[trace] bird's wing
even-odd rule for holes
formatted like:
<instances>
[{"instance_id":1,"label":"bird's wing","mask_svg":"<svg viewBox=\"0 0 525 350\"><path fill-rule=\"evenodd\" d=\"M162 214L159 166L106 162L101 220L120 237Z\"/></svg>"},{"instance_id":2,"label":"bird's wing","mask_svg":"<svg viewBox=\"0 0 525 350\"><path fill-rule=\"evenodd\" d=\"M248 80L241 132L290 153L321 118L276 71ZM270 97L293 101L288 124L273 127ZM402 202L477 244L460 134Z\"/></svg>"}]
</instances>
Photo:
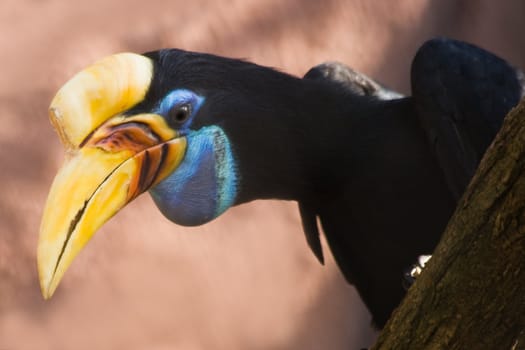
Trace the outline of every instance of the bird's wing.
<instances>
[{"instance_id":1,"label":"bird's wing","mask_svg":"<svg viewBox=\"0 0 525 350\"><path fill-rule=\"evenodd\" d=\"M307 79L323 80L333 82L339 85L357 95L374 97L381 100L389 100L403 97L404 96L385 87L364 74L356 71L344 64L337 62L325 62L312 68L305 74L304 78Z\"/></svg>"},{"instance_id":2,"label":"bird's wing","mask_svg":"<svg viewBox=\"0 0 525 350\"><path fill-rule=\"evenodd\" d=\"M402 98L402 95L385 87L364 74L360 73L341 63L337 62L325 62L312 68L305 74L304 79L324 80L339 85L344 89L354 94L362 96L368 96L382 100L388 100ZM317 214L314 206L304 202L299 202L299 210L303 227L309 247L320 262L324 264L324 258L319 236L319 232L317 220Z\"/></svg>"},{"instance_id":3,"label":"bird's wing","mask_svg":"<svg viewBox=\"0 0 525 350\"><path fill-rule=\"evenodd\" d=\"M448 186L456 199L459 199L474 173L483 155L498 131L506 114L516 105L524 94L524 73L514 68L500 58L480 48L466 43L448 39L434 39L425 43L418 51L413 61L411 70L412 92L414 102L422 127L444 173Z\"/></svg>"}]
</instances>

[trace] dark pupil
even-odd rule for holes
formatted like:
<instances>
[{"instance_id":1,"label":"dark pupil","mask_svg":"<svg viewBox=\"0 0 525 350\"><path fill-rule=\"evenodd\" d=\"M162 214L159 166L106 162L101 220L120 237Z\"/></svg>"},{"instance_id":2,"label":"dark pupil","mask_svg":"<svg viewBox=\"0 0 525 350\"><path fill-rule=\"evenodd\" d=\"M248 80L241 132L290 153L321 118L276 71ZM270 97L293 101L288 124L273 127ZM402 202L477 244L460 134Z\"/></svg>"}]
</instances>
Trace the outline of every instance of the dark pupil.
<instances>
[{"instance_id":1,"label":"dark pupil","mask_svg":"<svg viewBox=\"0 0 525 350\"><path fill-rule=\"evenodd\" d=\"M179 123L183 122L188 118L189 114L189 106L185 105L182 106L178 107L177 107L172 110L171 115L173 121Z\"/></svg>"}]
</instances>

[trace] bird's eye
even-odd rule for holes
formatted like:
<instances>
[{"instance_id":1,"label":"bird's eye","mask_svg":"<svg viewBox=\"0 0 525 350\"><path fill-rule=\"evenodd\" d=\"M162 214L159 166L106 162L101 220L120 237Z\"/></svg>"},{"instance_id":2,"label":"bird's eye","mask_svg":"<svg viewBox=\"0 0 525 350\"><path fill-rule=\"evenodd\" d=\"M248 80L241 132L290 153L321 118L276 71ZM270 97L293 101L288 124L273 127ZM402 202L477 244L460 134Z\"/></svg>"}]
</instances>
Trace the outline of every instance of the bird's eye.
<instances>
[{"instance_id":1,"label":"bird's eye","mask_svg":"<svg viewBox=\"0 0 525 350\"><path fill-rule=\"evenodd\" d=\"M188 120L191 114L191 108L189 104L185 104L177 106L176 106L170 110L168 114L168 118L170 122L176 125L180 125L184 123L184 122Z\"/></svg>"}]
</instances>

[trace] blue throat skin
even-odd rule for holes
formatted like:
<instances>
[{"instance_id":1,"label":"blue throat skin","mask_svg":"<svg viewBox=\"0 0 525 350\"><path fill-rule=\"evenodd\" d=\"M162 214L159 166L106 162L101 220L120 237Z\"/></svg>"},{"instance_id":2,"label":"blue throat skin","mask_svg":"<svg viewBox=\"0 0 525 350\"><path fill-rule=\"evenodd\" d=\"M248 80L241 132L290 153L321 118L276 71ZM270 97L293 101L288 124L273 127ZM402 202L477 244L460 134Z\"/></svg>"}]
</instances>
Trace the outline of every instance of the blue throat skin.
<instances>
[{"instance_id":1,"label":"blue throat skin","mask_svg":"<svg viewBox=\"0 0 525 350\"><path fill-rule=\"evenodd\" d=\"M237 171L229 140L223 130L217 126L208 126L195 131L189 130L186 135L188 144L185 156L178 168L169 176L149 191L160 211L170 220L178 224L186 226L194 226L203 224L212 220L221 214L234 204L238 190L238 180Z\"/></svg>"}]
</instances>

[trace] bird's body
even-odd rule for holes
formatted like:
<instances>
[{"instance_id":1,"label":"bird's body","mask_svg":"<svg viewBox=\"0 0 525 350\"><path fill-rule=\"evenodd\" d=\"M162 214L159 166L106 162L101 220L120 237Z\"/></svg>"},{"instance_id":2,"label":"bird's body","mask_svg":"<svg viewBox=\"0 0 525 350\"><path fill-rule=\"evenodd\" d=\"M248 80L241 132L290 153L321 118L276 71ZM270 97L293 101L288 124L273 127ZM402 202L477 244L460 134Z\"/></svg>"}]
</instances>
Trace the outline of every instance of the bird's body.
<instances>
[{"instance_id":1,"label":"bird's body","mask_svg":"<svg viewBox=\"0 0 525 350\"><path fill-rule=\"evenodd\" d=\"M420 254L432 251L456 205L449 192L436 160L432 155L413 111L414 107L410 98L390 102L387 106L378 106L376 112L355 124L355 132L348 132L348 156L341 159L341 168L346 169L345 179L338 183L328 182L334 185L329 191L310 201L316 203L319 217L333 255L348 281L356 286L361 296L371 311L377 324L382 325L388 318L392 309L398 304L405 292L401 284L402 271Z\"/></svg>"},{"instance_id":2,"label":"bird's body","mask_svg":"<svg viewBox=\"0 0 525 350\"><path fill-rule=\"evenodd\" d=\"M469 45L447 40L433 40L421 49L413 65L413 97L400 97L341 65L331 64L315 68L302 79L248 62L179 50L164 50L133 57L117 58L126 62L135 97L121 94L122 87L104 84L91 87L102 96L110 96L106 103L113 112L91 118L92 125L78 124L65 96L78 95L83 103L93 109L87 88L64 88L53 101L53 117L63 139L69 140L78 134L84 135L82 142L68 142L82 160L94 154L101 164L112 164L108 175L90 186L91 195L75 204L78 208L63 216L59 224L45 212L39 253L43 293L50 295L73 257L98 226L141 192L149 189L162 212L174 222L186 225L205 224L232 206L259 199L297 200L308 244L322 262L323 254L319 239L318 217L335 260L346 278L356 287L378 326L382 326L403 297L402 272L421 254L430 253L435 246L477 164L508 110L515 105L523 93L518 72L494 56ZM108 197L113 205L94 226L84 225L93 201ZM69 175L78 166L69 161L58 176L48 203L56 202ZM476 103L477 99L496 107L480 116L468 111L469 103ZM114 194L108 184L121 176L128 180ZM110 154L122 154L130 149L135 150L123 159ZM105 73L115 64L104 61L102 66ZM435 60L433 69L424 58L427 54ZM119 75L123 65L119 63L113 74ZM109 149L106 141L119 139ZM447 61L455 63L448 70Z\"/></svg>"},{"instance_id":3,"label":"bird's body","mask_svg":"<svg viewBox=\"0 0 525 350\"><path fill-rule=\"evenodd\" d=\"M347 280L354 285L371 312L376 325L383 326L406 292L399 281L402 272L421 254L432 252L485 151L498 131L506 114L525 93L525 81L523 73L499 58L475 46L447 39L435 39L426 43L418 52L412 66L412 96L403 99L366 77L341 64L329 63L313 68L305 77L331 81L342 86L353 95L363 100L364 110L347 114L354 122L347 130L348 153L343 168L348 170L329 196L320 196L309 202L314 203L332 253Z\"/></svg>"}]
</instances>

